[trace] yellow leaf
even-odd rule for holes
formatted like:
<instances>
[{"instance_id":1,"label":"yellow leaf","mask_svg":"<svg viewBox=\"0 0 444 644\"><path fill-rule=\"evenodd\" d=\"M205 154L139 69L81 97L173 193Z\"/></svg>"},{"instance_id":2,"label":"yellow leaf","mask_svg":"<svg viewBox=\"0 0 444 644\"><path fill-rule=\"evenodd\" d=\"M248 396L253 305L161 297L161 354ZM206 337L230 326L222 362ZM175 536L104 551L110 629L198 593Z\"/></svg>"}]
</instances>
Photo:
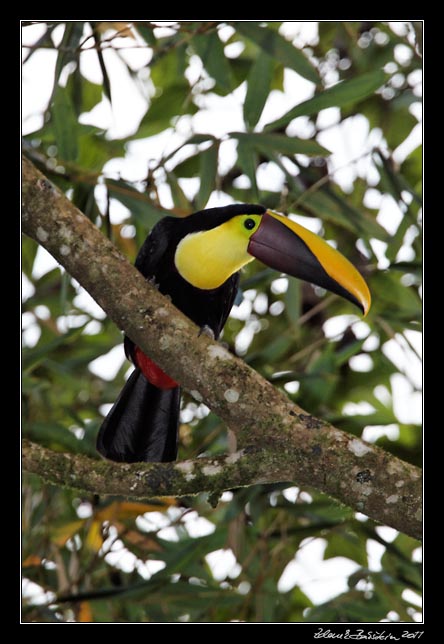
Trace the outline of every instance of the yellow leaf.
<instances>
[{"instance_id":1,"label":"yellow leaf","mask_svg":"<svg viewBox=\"0 0 444 644\"><path fill-rule=\"evenodd\" d=\"M35 555L29 555L22 563L23 567L26 567L37 566L41 565L42 560L39 556Z\"/></svg>"},{"instance_id":2,"label":"yellow leaf","mask_svg":"<svg viewBox=\"0 0 444 644\"><path fill-rule=\"evenodd\" d=\"M171 505L176 505L176 500L172 497L164 497L161 502L149 504L133 502L113 502L109 505L97 511L95 515L96 519L103 521L107 520L112 522L118 519L134 518L145 513L154 511L161 512L166 511Z\"/></svg>"},{"instance_id":3,"label":"yellow leaf","mask_svg":"<svg viewBox=\"0 0 444 644\"><path fill-rule=\"evenodd\" d=\"M82 528L84 524L84 519L79 520L67 523L52 530L51 538L53 542L57 545L62 546L71 538Z\"/></svg>"},{"instance_id":4,"label":"yellow leaf","mask_svg":"<svg viewBox=\"0 0 444 644\"><path fill-rule=\"evenodd\" d=\"M85 542L85 546L89 549L94 552L98 552L102 546L103 542L102 531L102 525L101 521L93 520L86 535Z\"/></svg>"},{"instance_id":5,"label":"yellow leaf","mask_svg":"<svg viewBox=\"0 0 444 644\"><path fill-rule=\"evenodd\" d=\"M89 602L83 601L85 602L80 602L80 603L77 615L77 621L80 622L93 622L93 617L91 607Z\"/></svg>"}]
</instances>

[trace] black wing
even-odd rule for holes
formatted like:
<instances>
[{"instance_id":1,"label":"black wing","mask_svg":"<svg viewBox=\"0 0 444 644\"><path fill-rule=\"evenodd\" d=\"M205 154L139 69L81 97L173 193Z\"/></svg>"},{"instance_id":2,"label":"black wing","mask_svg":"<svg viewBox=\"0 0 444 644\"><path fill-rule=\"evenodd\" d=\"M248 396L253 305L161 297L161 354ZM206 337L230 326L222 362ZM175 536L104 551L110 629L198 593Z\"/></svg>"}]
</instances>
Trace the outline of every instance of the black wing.
<instances>
[{"instance_id":1,"label":"black wing","mask_svg":"<svg viewBox=\"0 0 444 644\"><path fill-rule=\"evenodd\" d=\"M157 267L167 251L171 242L172 236L172 232L174 225L178 220L173 217L165 217L154 226L141 247L135 261L135 266L144 277L149 278L154 275Z\"/></svg>"},{"instance_id":2,"label":"black wing","mask_svg":"<svg viewBox=\"0 0 444 644\"><path fill-rule=\"evenodd\" d=\"M220 315L218 327L215 333L216 340L219 336L228 318L237 295L240 280L239 273L234 273L221 288L221 296Z\"/></svg>"},{"instance_id":3,"label":"black wing","mask_svg":"<svg viewBox=\"0 0 444 644\"><path fill-rule=\"evenodd\" d=\"M172 225L176 220L172 217L163 217L152 229L146 238L137 255L135 262L135 266L143 276L147 279L154 277L157 267L164 257L170 245ZM124 348L126 357L134 363L133 353L134 349L134 344L125 334L124 341Z\"/></svg>"}]
</instances>

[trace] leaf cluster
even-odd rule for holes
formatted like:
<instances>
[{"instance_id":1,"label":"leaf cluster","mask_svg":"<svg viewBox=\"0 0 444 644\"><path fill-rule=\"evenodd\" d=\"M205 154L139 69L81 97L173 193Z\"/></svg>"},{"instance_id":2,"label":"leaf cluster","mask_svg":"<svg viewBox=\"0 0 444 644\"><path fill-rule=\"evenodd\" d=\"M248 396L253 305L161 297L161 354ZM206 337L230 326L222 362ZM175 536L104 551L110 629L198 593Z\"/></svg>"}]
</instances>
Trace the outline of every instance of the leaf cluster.
<instances>
[{"instance_id":1,"label":"leaf cluster","mask_svg":"<svg viewBox=\"0 0 444 644\"><path fill-rule=\"evenodd\" d=\"M152 226L165 214L181 216L220 202L257 202L292 215L317 228L362 270L373 294L373 308L363 323L347 302L253 263L242 274L241 291L222 341L309 412L357 436L380 436L376 441L393 454L418 465L421 461L421 428L396 408L394 390L400 382L413 400L419 392L417 337L421 329L421 146L400 157L399 148L416 127L421 57L417 23L319 22L316 37L307 42L281 22L182 22L167 23L40 23L41 35L26 51L24 66L46 49L54 56L54 81L39 126L24 131L24 151L131 260ZM181 505L169 499L159 506L89 498L43 485L34 477L24 477L23 551L26 618L33 621L203 622L232 621L413 621L417 614L416 594L421 585L416 542L400 534L391 542L372 524L312 490L286 491L291 484L251 487L220 499L194 498ZM54 449L95 455L95 436L106 408L119 394L128 365L116 352L114 373L103 373L94 362L121 342L120 333L60 266L41 272L42 251L27 237L22 248L24 282L23 435ZM289 562L304 558L304 547L317 538L325 545L323 560L341 556L355 564L344 591L323 602L307 595L303 580L284 591L280 579ZM184 395L179 455L184 458L227 451L227 432L217 417ZM93 125L98 107L113 113L120 99L116 65L144 103L144 112L123 137L115 137L109 127ZM367 125L361 153L347 165L347 183L330 156L328 133L333 126L343 138L358 118ZM210 554L225 552L236 559L235 567L218 576ZM136 179L124 167L142 143L147 151ZM377 542L383 554L379 566L369 559L369 549ZM310 83L312 96L302 101L293 90ZM210 125L205 115L219 108L222 122ZM93 82L86 63L93 57L100 72ZM144 62L135 63L130 50L145 52ZM199 523L208 534L196 536L192 526ZM335 114L335 125L324 125L328 113Z\"/></svg>"}]
</instances>

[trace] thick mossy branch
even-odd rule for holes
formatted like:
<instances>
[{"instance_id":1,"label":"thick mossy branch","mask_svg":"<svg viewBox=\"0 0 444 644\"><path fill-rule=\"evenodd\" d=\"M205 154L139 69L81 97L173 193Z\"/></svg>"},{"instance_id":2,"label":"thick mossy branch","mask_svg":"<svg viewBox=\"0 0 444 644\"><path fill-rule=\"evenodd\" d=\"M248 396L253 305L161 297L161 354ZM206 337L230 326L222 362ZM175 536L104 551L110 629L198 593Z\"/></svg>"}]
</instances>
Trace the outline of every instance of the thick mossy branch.
<instances>
[{"instance_id":1,"label":"thick mossy branch","mask_svg":"<svg viewBox=\"0 0 444 644\"><path fill-rule=\"evenodd\" d=\"M188 496L203 492L220 493L231 488L265 481L260 478L264 468L259 466L265 459L261 459L258 467L253 453L246 455L241 451L230 455L213 458L201 458L194 460L169 463L148 463L120 464L103 460L96 460L80 455L55 452L25 439L23 443L23 466L26 471L37 474L51 483L102 495L120 495L136 499L150 498L166 496Z\"/></svg>"},{"instance_id":2,"label":"thick mossy branch","mask_svg":"<svg viewBox=\"0 0 444 644\"><path fill-rule=\"evenodd\" d=\"M198 336L198 328L141 276L138 272L81 212L25 158L23 162L23 231L47 249L96 300L114 322L157 363L196 398L205 402L236 435L240 451L231 456L165 464L117 464L91 460L83 456L55 453L27 442L24 448L24 468L41 476L48 481L97 493L141 497L196 494L202 491L216 492L256 483L290 481L300 485L310 485L382 523L386 524L417 538L421 537L421 471L384 451L307 414L240 360L204 335Z\"/></svg>"}]
</instances>

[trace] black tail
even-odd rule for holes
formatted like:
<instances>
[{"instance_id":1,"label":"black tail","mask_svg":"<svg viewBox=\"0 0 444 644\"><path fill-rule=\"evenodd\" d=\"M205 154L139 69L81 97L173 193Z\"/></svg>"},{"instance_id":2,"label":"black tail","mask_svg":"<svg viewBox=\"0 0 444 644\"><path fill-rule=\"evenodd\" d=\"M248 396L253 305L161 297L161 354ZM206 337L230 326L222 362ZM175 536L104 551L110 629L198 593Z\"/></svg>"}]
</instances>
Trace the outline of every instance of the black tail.
<instances>
[{"instance_id":1,"label":"black tail","mask_svg":"<svg viewBox=\"0 0 444 644\"><path fill-rule=\"evenodd\" d=\"M176 460L180 402L180 387L167 390L158 389L147 380L137 367L129 378L101 427L97 439L97 449L105 458L120 462L167 462Z\"/></svg>"}]
</instances>

